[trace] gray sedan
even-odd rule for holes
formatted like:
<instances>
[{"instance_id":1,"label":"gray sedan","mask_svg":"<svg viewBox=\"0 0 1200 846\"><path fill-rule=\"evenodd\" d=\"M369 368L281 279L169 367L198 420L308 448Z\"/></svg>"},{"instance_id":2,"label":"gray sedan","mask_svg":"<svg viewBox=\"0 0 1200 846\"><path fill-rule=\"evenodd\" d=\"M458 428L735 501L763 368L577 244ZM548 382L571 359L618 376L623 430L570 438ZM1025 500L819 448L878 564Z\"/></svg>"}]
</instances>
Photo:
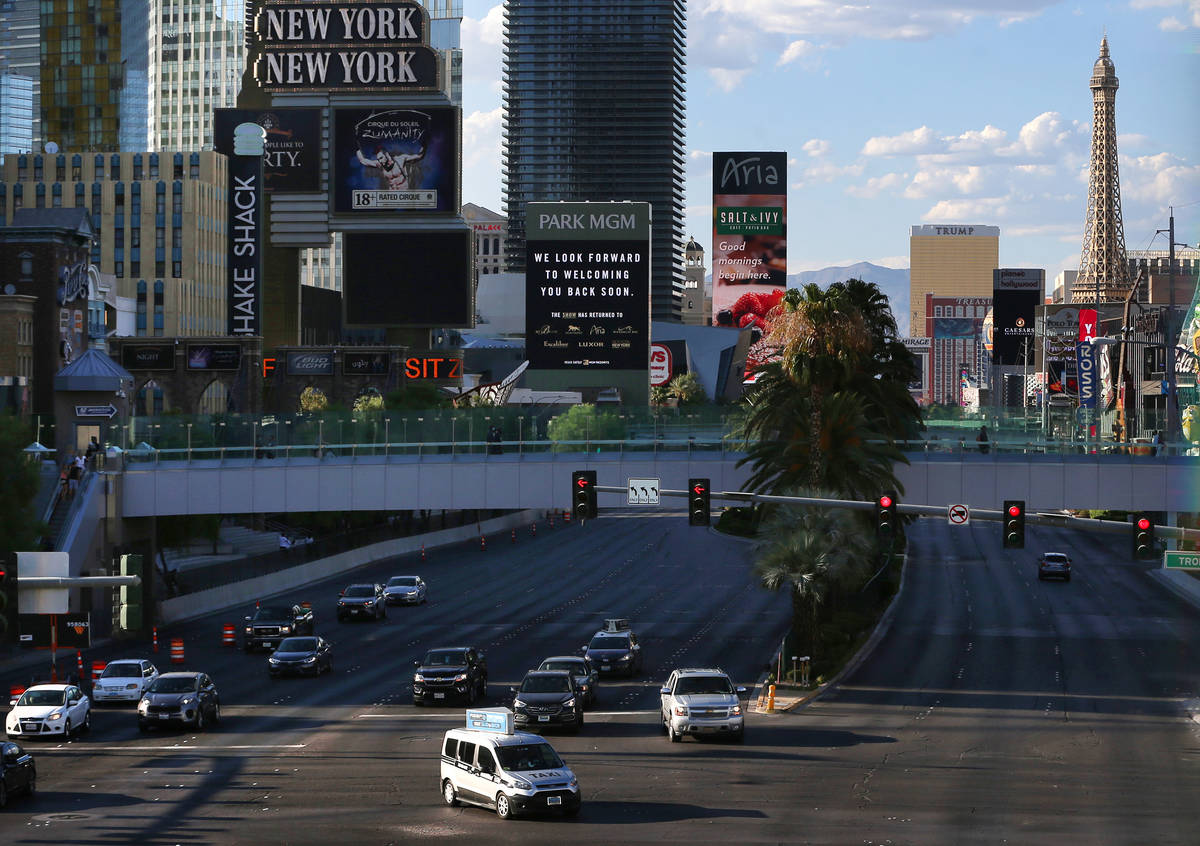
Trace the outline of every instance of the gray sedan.
<instances>
[{"instance_id":1,"label":"gray sedan","mask_svg":"<svg viewBox=\"0 0 1200 846\"><path fill-rule=\"evenodd\" d=\"M584 705L588 707L594 705L597 696L598 674L588 658L577 656L554 656L544 660L537 669L541 671L553 670L568 671L574 676L576 686L583 694Z\"/></svg>"}]
</instances>

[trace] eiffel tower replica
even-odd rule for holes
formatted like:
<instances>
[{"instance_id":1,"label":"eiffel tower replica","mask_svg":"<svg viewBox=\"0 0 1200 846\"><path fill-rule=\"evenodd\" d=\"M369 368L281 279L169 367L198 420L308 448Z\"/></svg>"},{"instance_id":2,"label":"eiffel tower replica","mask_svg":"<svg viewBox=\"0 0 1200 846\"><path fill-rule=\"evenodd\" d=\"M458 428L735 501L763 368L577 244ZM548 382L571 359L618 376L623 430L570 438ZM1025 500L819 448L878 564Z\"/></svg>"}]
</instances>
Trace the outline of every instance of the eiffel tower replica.
<instances>
[{"instance_id":1,"label":"eiffel tower replica","mask_svg":"<svg viewBox=\"0 0 1200 846\"><path fill-rule=\"evenodd\" d=\"M1105 36L1101 41L1099 57L1093 68L1090 85L1093 95L1093 123L1087 208L1080 265L1072 296L1073 303L1099 303L1125 300L1133 284L1127 261L1121 206L1115 114L1115 97L1119 85Z\"/></svg>"}]
</instances>

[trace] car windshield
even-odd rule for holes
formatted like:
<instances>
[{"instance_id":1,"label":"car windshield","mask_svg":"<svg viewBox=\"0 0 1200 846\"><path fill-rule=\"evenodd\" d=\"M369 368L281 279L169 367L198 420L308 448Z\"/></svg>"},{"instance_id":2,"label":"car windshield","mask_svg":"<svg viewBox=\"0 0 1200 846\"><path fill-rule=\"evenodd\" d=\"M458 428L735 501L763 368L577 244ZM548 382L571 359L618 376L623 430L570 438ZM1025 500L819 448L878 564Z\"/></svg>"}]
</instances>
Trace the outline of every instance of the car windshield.
<instances>
[{"instance_id":1,"label":"car windshield","mask_svg":"<svg viewBox=\"0 0 1200 846\"><path fill-rule=\"evenodd\" d=\"M54 706L64 704L65 700L65 691L59 690L31 690L25 692L20 698L17 703L18 706Z\"/></svg>"},{"instance_id":2,"label":"car windshield","mask_svg":"<svg viewBox=\"0 0 1200 846\"><path fill-rule=\"evenodd\" d=\"M1068 559L1066 555L1061 553L1046 553L1043 557L1047 562L1058 563L1065 563Z\"/></svg>"},{"instance_id":3,"label":"car windshield","mask_svg":"<svg viewBox=\"0 0 1200 846\"><path fill-rule=\"evenodd\" d=\"M527 676L524 680L520 689L524 693L564 693L570 690L569 680L568 676Z\"/></svg>"},{"instance_id":4,"label":"car windshield","mask_svg":"<svg viewBox=\"0 0 1200 846\"><path fill-rule=\"evenodd\" d=\"M314 637L293 637L283 639L280 643L277 649L280 652L309 652L317 650L317 639Z\"/></svg>"},{"instance_id":5,"label":"car windshield","mask_svg":"<svg viewBox=\"0 0 1200 846\"><path fill-rule=\"evenodd\" d=\"M106 666L101 675L101 678L119 678L142 677L142 670L140 665L135 663L111 663Z\"/></svg>"},{"instance_id":6,"label":"car windshield","mask_svg":"<svg viewBox=\"0 0 1200 846\"><path fill-rule=\"evenodd\" d=\"M274 620L289 619L293 616L291 607L274 606L264 606L259 608L254 616L255 620Z\"/></svg>"},{"instance_id":7,"label":"car windshield","mask_svg":"<svg viewBox=\"0 0 1200 846\"><path fill-rule=\"evenodd\" d=\"M402 577L394 577L390 579L387 584L388 587L416 587L417 582L415 577L400 576Z\"/></svg>"},{"instance_id":8,"label":"car windshield","mask_svg":"<svg viewBox=\"0 0 1200 846\"><path fill-rule=\"evenodd\" d=\"M589 646L590 649L601 650L629 650L629 642L627 637L610 635L596 635L592 640Z\"/></svg>"},{"instance_id":9,"label":"car windshield","mask_svg":"<svg viewBox=\"0 0 1200 846\"><path fill-rule=\"evenodd\" d=\"M565 671L573 673L577 675L586 675L587 671L586 667L582 661L546 661L538 668L541 670L550 670Z\"/></svg>"},{"instance_id":10,"label":"car windshield","mask_svg":"<svg viewBox=\"0 0 1200 846\"><path fill-rule=\"evenodd\" d=\"M194 677L160 677L150 687L149 692L163 694L174 694L190 692L196 689L196 681Z\"/></svg>"},{"instance_id":11,"label":"car windshield","mask_svg":"<svg viewBox=\"0 0 1200 846\"><path fill-rule=\"evenodd\" d=\"M554 750L548 743L536 743L500 747L496 750L501 767L508 772L530 771L544 769L554 769L562 767L563 763Z\"/></svg>"},{"instance_id":12,"label":"car windshield","mask_svg":"<svg viewBox=\"0 0 1200 846\"><path fill-rule=\"evenodd\" d=\"M465 653L461 650L435 650L427 653L422 663L425 666L460 666L466 664Z\"/></svg>"},{"instance_id":13,"label":"car windshield","mask_svg":"<svg viewBox=\"0 0 1200 846\"><path fill-rule=\"evenodd\" d=\"M733 694L733 688L728 678L721 676L685 676L677 680L675 688L675 695L710 694Z\"/></svg>"},{"instance_id":14,"label":"car windshield","mask_svg":"<svg viewBox=\"0 0 1200 846\"><path fill-rule=\"evenodd\" d=\"M347 588L344 593L344 596L354 598L370 597L374 596L374 590L372 586L366 585L355 585Z\"/></svg>"}]
</instances>

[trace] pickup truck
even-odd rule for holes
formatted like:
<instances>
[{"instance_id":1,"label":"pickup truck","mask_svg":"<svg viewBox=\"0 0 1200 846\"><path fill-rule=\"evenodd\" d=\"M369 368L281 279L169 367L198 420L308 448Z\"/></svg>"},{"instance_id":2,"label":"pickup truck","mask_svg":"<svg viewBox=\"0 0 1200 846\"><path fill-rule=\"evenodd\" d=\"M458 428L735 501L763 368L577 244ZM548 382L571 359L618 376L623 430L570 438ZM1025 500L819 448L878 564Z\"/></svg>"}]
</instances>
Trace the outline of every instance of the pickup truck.
<instances>
[{"instance_id":1,"label":"pickup truck","mask_svg":"<svg viewBox=\"0 0 1200 846\"><path fill-rule=\"evenodd\" d=\"M274 649L282 639L295 635L314 635L314 619L312 609L306 605L262 605L257 607L253 615L245 617L243 645L245 652L249 653L258 648Z\"/></svg>"},{"instance_id":2,"label":"pickup truck","mask_svg":"<svg viewBox=\"0 0 1200 846\"><path fill-rule=\"evenodd\" d=\"M487 666L484 651L471 647L429 649L422 660L413 662L416 668L413 680L413 700L416 705L443 703L452 700L463 701L470 706L487 694Z\"/></svg>"}]
</instances>

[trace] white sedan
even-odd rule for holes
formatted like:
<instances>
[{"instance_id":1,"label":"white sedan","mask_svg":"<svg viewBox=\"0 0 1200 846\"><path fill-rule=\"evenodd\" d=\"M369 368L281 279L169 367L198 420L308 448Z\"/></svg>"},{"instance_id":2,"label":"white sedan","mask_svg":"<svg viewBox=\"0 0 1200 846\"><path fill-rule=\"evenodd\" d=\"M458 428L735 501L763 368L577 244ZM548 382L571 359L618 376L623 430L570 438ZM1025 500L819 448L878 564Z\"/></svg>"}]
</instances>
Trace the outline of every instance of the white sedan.
<instances>
[{"instance_id":1,"label":"white sedan","mask_svg":"<svg viewBox=\"0 0 1200 846\"><path fill-rule=\"evenodd\" d=\"M137 703L142 697L146 689L159 675L157 668L147 659L122 659L108 663L93 688L92 697L97 705L109 702L122 702Z\"/></svg>"},{"instance_id":2,"label":"white sedan","mask_svg":"<svg viewBox=\"0 0 1200 846\"><path fill-rule=\"evenodd\" d=\"M6 716L5 731L11 737L31 737L55 735L68 738L80 731L90 730L90 700L77 686L66 684L40 684L27 689Z\"/></svg>"}]
</instances>

